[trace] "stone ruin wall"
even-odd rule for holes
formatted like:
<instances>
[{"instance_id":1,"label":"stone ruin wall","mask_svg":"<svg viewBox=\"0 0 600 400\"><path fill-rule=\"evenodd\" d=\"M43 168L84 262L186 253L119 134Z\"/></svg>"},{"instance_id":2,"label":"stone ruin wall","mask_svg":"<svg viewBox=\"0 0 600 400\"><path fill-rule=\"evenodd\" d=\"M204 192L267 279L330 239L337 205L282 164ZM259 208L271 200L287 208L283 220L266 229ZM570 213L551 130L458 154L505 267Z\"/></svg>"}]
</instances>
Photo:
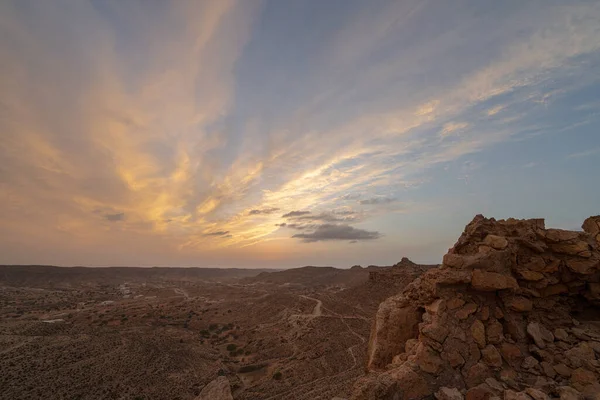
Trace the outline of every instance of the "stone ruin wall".
<instances>
[{"instance_id":1,"label":"stone ruin wall","mask_svg":"<svg viewBox=\"0 0 600 400\"><path fill-rule=\"evenodd\" d=\"M400 295L389 298L380 305L372 329L368 354L367 375L357 381L352 400L437 398L443 400L512 398L522 400L556 398L567 399L600 398L600 312L595 308L600 300L600 216L587 218L581 232L546 228L542 219L519 220L511 219L498 221L478 215L469 224L455 245L444 257L442 266L428 271L409 285Z\"/></svg>"}]
</instances>

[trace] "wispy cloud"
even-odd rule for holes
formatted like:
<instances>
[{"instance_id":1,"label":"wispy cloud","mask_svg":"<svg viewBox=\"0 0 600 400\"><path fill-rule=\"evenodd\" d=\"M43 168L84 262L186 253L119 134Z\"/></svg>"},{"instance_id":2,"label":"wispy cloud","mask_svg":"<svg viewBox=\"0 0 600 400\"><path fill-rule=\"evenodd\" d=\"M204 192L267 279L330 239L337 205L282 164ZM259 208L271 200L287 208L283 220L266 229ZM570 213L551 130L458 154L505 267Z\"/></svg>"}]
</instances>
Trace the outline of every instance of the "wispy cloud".
<instances>
[{"instance_id":1,"label":"wispy cloud","mask_svg":"<svg viewBox=\"0 0 600 400\"><path fill-rule=\"evenodd\" d=\"M363 230L364 229L359 229L346 225L323 224L319 226L311 233L306 233L296 234L291 237L301 239L307 243L320 241L339 240L347 240L354 241L379 239L380 235L379 232Z\"/></svg>"},{"instance_id":2,"label":"wispy cloud","mask_svg":"<svg viewBox=\"0 0 600 400\"><path fill-rule=\"evenodd\" d=\"M282 218L293 218L307 215L311 213L310 211L292 211L282 215Z\"/></svg>"},{"instance_id":3,"label":"wispy cloud","mask_svg":"<svg viewBox=\"0 0 600 400\"><path fill-rule=\"evenodd\" d=\"M106 214L102 217L108 221L113 222L123 221L125 218L125 214L123 213L117 213L115 214Z\"/></svg>"},{"instance_id":4,"label":"wispy cloud","mask_svg":"<svg viewBox=\"0 0 600 400\"><path fill-rule=\"evenodd\" d=\"M332 20L320 2L301 2L307 14L326 20L317 38L295 30L298 12L264 9L278 4L232 0L209 2L179 1L160 6L145 2L128 4L116 2L99 7L89 2L38 2L23 8L17 0L0 4L0 158L0 193L7 203L0 215L18 239L28 243L33 231L39 244L59 231L63 242L82 249L107 241L127 255L135 245L158 252L165 260L181 257L196 261L198 252L246 260L245 254L266 258L267 251L252 253L251 246L289 240L289 229L304 230L296 237L305 241L375 239L381 234L349 226L412 207L404 199L422 186L444 190L433 169L455 164L467 183L475 164L463 164L464 157L519 138L531 138L557 129L531 129L530 116L562 99L578 85L598 84L597 55L600 49L600 4L583 1L540 5L512 4L501 16L483 6L479 14L465 13L462 6L411 1L350 5L333 13L340 18ZM598 148L567 156L572 159L598 154ZM282 22L261 16L261 12L281 16Z\"/></svg>"},{"instance_id":5,"label":"wispy cloud","mask_svg":"<svg viewBox=\"0 0 600 400\"><path fill-rule=\"evenodd\" d=\"M600 155L600 148L594 148L596 149L591 149L580 152L570 154L566 157L569 159L575 159L593 156L598 155Z\"/></svg>"},{"instance_id":6,"label":"wispy cloud","mask_svg":"<svg viewBox=\"0 0 600 400\"><path fill-rule=\"evenodd\" d=\"M256 209L251 210L249 211L249 215L273 214L281 209L273 207L272 208Z\"/></svg>"}]
</instances>

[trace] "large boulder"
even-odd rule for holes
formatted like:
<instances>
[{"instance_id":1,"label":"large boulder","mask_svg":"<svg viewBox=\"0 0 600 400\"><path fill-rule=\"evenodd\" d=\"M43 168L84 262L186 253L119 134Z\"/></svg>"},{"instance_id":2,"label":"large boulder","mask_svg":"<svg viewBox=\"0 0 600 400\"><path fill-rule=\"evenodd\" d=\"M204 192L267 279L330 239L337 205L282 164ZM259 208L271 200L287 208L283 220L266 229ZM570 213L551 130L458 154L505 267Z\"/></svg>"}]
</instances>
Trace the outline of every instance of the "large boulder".
<instances>
[{"instance_id":1,"label":"large boulder","mask_svg":"<svg viewBox=\"0 0 600 400\"><path fill-rule=\"evenodd\" d=\"M207 384L196 399L197 400L233 400L233 398L229 382L227 378L223 376L219 376L219 377Z\"/></svg>"}]
</instances>

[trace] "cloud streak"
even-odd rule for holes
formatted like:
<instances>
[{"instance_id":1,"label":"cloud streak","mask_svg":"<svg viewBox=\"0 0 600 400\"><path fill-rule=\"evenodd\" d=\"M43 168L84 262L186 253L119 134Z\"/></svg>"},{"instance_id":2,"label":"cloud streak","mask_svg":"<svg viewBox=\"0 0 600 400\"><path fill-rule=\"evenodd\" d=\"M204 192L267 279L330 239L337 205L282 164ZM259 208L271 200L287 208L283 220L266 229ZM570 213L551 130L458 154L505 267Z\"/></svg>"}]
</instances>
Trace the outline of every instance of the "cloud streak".
<instances>
[{"instance_id":1,"label":"cloud streak","mask_svg":"<svg viewBox=\"0 0 600 400\"><path fill-rule=\"evenodd\" d=\"M358 241L379 239L381 233L374 231L369 231L352 227L348 225L324 224L317 227L313 232L307 233L296 234L291 237L301 239L302 241L308 243L322 241L339 240Z\"/></svg>"}]
</instances>

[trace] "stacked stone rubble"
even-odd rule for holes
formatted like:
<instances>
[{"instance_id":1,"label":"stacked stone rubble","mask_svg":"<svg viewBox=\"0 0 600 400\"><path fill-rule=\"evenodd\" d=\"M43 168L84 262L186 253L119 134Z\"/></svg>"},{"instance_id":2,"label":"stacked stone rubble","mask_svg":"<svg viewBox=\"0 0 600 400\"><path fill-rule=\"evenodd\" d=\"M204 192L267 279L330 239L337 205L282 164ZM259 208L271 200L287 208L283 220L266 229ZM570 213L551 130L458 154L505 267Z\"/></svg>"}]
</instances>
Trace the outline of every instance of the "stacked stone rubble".
<instances>
[{"instance_id":1,"label":"stacked stone rubble","mask_svg":"<svg viewBox=\"0 0 600 400\"><path fill-rule=\"evenodd\" d=\"M579 325L578 314L586 321L594 319L600 296L600 216L588 218L583 225L584 232L546 229L542 219L497 221L477 215L467 227L455 245L445 256L441 267L428 271L412 283L399 295L388 299L380 305L373 325L369 346L367 375L356 383L353 400L380 399L420 399L434 396L439 399L481 399L494 398L538 400L554 397L568 399L600 397L600 322L595 326L591 321Z\"/></svg>"}]
</instances>

